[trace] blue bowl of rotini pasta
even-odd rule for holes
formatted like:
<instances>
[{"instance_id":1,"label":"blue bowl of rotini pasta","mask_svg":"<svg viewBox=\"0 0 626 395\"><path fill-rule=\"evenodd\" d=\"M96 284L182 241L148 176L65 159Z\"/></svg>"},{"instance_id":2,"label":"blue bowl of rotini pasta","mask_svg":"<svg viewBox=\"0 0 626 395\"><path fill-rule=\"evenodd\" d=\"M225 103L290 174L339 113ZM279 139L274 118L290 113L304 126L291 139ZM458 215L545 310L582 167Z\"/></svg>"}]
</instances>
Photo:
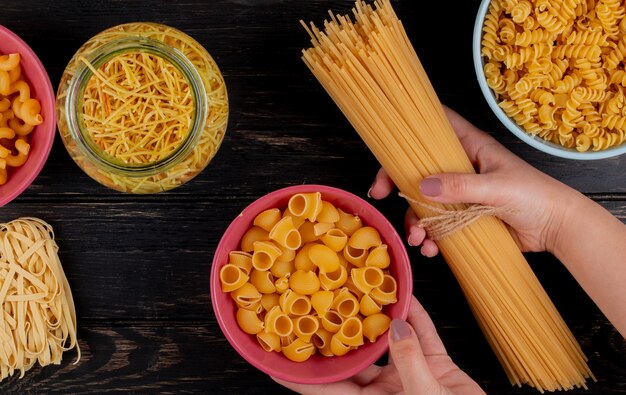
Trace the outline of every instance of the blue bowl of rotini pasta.
<instances>
[{"instance_id":1,"label":"blue bowl of rotini pasta","mask_svg":"<svg viewBox=\"0 0 626 395\"><path fill-rule=\"evenodd\" d=\"M278 190L260 198L244 209L227 228L214 254L211 275L211 294L214 313L225 336L236 351L252 365L271 376L292 382L315 384L334 382L353 376L379 359L388 350L387 329L392 318L406 319L412 293L412 276L410 264L402 239L384 216L366 201L346 191L322 185L299 185Z\"/></svg>"},{"instance_id":2,"label":"blue bowl of rotini pasta","mask_svg":"<svg viewBox=\"0 0 626 395\"><path fill-rule=\"evenodd\" d=\"M0 26L0 137L3 141L0 145L0 206L7 204L23 192L35 179L43 167L50 153L56 128L54 94L50 80L44 67L32 49L19 37L4 26Z\"/></svg>"},{"instance_id":3,"label":"blue bowl of rotini pasta","mask_svg":"<svg viewBox=\"0 0 626 395\"><path fill-rule=\"evenodd\" d=\"M592 6L582 5L576 9L569 9L566 3L560 3L558 10L547 0L532 2L513 0L482 0L476 19L473 38L473 54L475 69L481 90L494 113L509 130L523 141L535 148L558 157L581 160L603 159L626 153L626 98L624 92L626 84L624 31L626 33L626 18L617 18L626 11L619 1L599 2Z\"/></svg>"}]
</instances>

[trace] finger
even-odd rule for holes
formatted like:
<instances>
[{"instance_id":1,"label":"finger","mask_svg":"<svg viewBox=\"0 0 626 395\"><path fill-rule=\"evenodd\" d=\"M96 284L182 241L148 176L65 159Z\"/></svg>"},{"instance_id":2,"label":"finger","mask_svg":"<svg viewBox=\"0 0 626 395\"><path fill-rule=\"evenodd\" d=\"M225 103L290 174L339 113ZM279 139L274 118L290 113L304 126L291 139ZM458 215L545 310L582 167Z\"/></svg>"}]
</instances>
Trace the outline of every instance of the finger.
<instances>
[{"instance_id":1,"label":"finger","mask_svg":"<svg viewBox=\"0 0 626 395\"><path fill-rule=\"evenodd\" d=\"M374 182L368 192L368 196L375 199L382 199L386 197L391 193L395 186L393 182L384 169L381 168L378 172Z\"/></svg>"},{"instance_id":2,"label":"finger","mask_svg":"<svg viewBox=\"0 0 626 395\"><path fill-rule=\"evenodd\" d=\"M369 367L353 376L349 380L355 383L360 386L364 386L368 385L373 381L380 375L383 368L379 366L375 365L370 365Z\"/></svg>"},{"instance_id":3,"label":"finger","mask_svg":"<svg viewBox=\"0 0 626 395\"><path fill-rule=\"evenodd\" d=\"M431 258L435 256L439 253L439 250L437 245L433 240L429 239L424 239L422 243L422 246L420 250L421 254L426 257Z\"/></svg>"},{"instance_id":4,"label":"finger","mask_svg":"<svg viewBox=\"0 0 626 395\"><path fill-rule=\"evenodd\" d=\"M353 392L359 388L357 385L347 380L329 384L300 384L287 381L271 376L270 377L277 383L291 390L304 395L342 395Z\"/></svg>"},{"instance_id":5,"label":"finger","mask_svg":"<svg viewBox=\"0 0 626 395\"><path fill-rule=\"evenodd\" d=\"M430 176L424 179L420 182L420 191L424 197L432 201L443 203L478 203L492 205L501 191L498 187L498 183L492 181L493 177L489 174L442 173Z\"/></svg>"},{"instance_id":6,"label":"finger","mask_svg":"<svg viewBox=\"0 0 626 395\"><path fill-rule=\"evenodd\" d=\"M394 365L398 372L405 393L409 394L418 393L432 393L440 386L432 374L428 365L417 337L412 327L406 322L402 320L394 319L391 324L389 335L389 346Z\"/></svg>"},{"instance_id":7,"label":"finger","mask_svg":"<svg viewBox=\"0 0 626 395\"><path fill-rule=\"evenodd\" d=\"M419 220L417 216L409 206L405 215L405 219L404 223L407 239L407 243L411 246L419 246L427 235L423 228L417 226Z\"/></svg>"},{"instance_id":8,"label":"finger","mask_svg":"<svg viewBox=\"0 0 626 395\"><path fill-rule=\"evenodd\" d=\"M438 334L435 326L427 312L415 297L413 296L409 309L407 320L413 328L420 342L424 355L443 355L448 354Z\"/></svg>"},{"instance_id":9,"label":"finger","mask_svg":"<svg viewBox=\"0 0 626 395\"><path fill-rule=\"evenodd\" d=\"M484 146L488 146L491 148L503 147L493 137L477 128L459 114L449 108L445 107L446 114L457 136L460 140L471 162L475 163L479 162L479 153Z\"/></svg>"},{"instance_id":10,"label":"finger","mask_svg":"<svg viewBox=\"0 0 626 395\"><path fill-rule=\"evenodd\" d=\"M423 228L414 225L410 227L407 239L409 245L412 246L418 246L428 240L425 240L426 236L426 232Z\"/></svg>"}]
</instances>

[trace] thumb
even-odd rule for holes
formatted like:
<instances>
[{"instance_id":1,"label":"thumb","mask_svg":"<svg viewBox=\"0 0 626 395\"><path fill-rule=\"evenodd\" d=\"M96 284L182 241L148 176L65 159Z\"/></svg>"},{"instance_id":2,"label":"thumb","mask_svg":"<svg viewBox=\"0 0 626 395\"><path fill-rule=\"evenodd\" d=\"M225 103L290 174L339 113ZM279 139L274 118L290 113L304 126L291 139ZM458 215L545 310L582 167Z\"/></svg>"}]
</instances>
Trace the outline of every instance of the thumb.
<instances>
[{"instance_id":1,"label":"thumb","mask_svg":"<svg viewBox=\"0 0 626 395\"><path fill-rule=\"evenodd\" d=\"M439 384L432 374L430 370L418 339L412 327L405 320L394 319L391 324L389 334L389 341L390 355L394 365L398 372L405 394L414 394L421 393L426 394L435 393L439 386Z\"/></svg>"},{"instance_id":2,"label":"thumb","mask_svg":"<svg viewBox=\"0 0 626 395\"><path fill-rule=\"evenodd\" d=\"M487 174L444 173L430 176L424 179L420 183L420 193L429 200L441 203L476 203L492 205L497 192L492 186L491 177Z\"/></svg>"}]
</instances>

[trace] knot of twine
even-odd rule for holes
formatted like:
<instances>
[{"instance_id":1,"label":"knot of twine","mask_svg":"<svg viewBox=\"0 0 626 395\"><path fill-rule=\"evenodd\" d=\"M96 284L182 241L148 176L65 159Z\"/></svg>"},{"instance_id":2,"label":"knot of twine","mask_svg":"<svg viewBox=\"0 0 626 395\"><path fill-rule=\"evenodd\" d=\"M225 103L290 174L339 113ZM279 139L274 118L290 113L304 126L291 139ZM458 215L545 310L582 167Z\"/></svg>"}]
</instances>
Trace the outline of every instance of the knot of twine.
<instances>
[{"instance_id":1,"label":"knot of twine","mask_svg":"<svg viewBox=\"0 0 626 395\"><path fill-rule=\"evenodd\" d=\"M420 219L417 224L417 226L425 229L429 238L435 241L440 240L468 226L483 216L498 216L504 213L510 213L515 211L513 210L500 207L487 206L479 204L471 204L466 209L460 210L446 210L432 205L426 204L410 197L400 192L399 196L410 202L418 205L437 214L435 215Z\"/></svg>"}]
</instances>

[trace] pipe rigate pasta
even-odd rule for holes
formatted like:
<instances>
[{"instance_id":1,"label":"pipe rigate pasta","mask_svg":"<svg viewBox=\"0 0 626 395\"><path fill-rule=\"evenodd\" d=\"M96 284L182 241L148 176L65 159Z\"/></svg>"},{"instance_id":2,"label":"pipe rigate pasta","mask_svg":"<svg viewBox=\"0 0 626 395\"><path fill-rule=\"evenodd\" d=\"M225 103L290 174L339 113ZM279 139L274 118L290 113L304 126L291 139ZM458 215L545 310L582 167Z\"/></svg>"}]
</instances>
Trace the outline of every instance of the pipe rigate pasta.
<instances>
[{"instance_id":1,"label":"pipe rigate pasta","mask_svg":"<svg viewBox=\"0 0 626 395\"><path fill-rule=\"evenodd\" d=\"M364 344L363 339L363 326L362 322L359 318L353 317L348 317L343 323L340 329L334 336L335 338L343 344L348 346L357 347Z\"/></svg>"},{"instance_id":2,"label":"pipe rigate pasta","mask_svg":"<svg viewBox=\"0 0 626 395\"><path fill-rule=\"evenodd\" d=\"M382 243L379 232L374 228L369 226L365 226L355 231L350 237L348 241L348 245L353 248L366 250L370 248L380 246Z\"/></svg>"},{"instance_id":3,"label":"pipe rigate pasta","mask_svg":"<svg viewBox=\"0 0 626 395\"><path fill-rule=\"evenodd\" d=\"M373 289L378 287L382 285L384 280L384 273L380 268L376 267L364 267L362 268L356 268L351 271L351 278L353 282L358 289L365 294L369 294Z\"/></svg>"},{"instance_id":4,"label":"pipe rigate pasta","mask_svg":"<svg viewBox=\"0 0 626 395\"><path fill-rule=\"evenodd\" d=\"M308 254L311 261L319 269L319 273L324 273L333 272L340 268L340 262L337 253L325 245L321 244L316 244L311 246L308 250Z\"/></svg>"},{"instance_id":5,"label":"pipe rigate pasta","mask_svg":"<svg viewBox=\"0 0 626 395\"><path fill-rule=\"evenodd\" d=\"M321 223L329 223L333 224L340 220L340 216L339 212L336 207L329 202L325 201L322 201L322 209L318 215L316 220Z\"/></svg>"},{"instance_id":6,"label":"pipe rigate pasta","mask_svg":"<svg viewBox=\"0 0 626 395\"><path fill-rule=\"evenodd\" d=\"M392 276L388 275L384 275L383 282L379 286L372 289L370 295L373 299L380 303L384 305L398 302L397 301L397 282Z\"/></svg>"},{"instance_id":7,"label":"pipe rigate pasta","mask_svg":"<svg viewBox=\"0 0 626 395\"><path fill-rule=\"evenodd\" d=\"M315 245L314 243L310 243L303 246L296 254L294 262L295 268L298 270L302 270L313 271L318 267L314 264L309 255L309 249Z\"/></svg>"},{"instance_id":8,"label":"pipe rigate pasta","mask_svg":"<svg viewBox=\"0 0 626 395\"><path fill-rule=\"evenodd\" d=\"M312 342L320 353L321 354L327 357L335 356L330 349L330 345L333 334L322 327L320 327L312 337Z\"/></svg>"},{"instance_id":9,"label":"pipe rigate pasta","mask_svg":"<svg viewBox=\"0 0 626 395\"><path fill-rule=\"evenodd\" d=\"M277 293L270 293L266 294L263 294L260 301L261 305L265 311L269 311L272 307L280 305L279 304L279 296L281 296Z\"/></svg>"},{"instance_id":10,"label":"pipe rigate pasta","mask_svg":"<svg viewBox=\"0 0 626 395\"><path fill-rule=\"evenodd\" d=\"M289 277L289 285L291 289L300 294L305 295L312 295L317 292L320 288L320 280L318 276L312 271L297 270Z\"/></svg>"},{"instance_id":11,"label":"pipe rigate pasta","mask_svg":"<svg viewBox=\"0 0 626 395\"><path fill-rule=\"evenodd\" d=\"M319 327L319 320L315 316L311 315L305 315L296 318L293 320L294 326L294 334L299 338L308 343L310 343L312 336L318 331Z\"/></svg>"},{"instance_id":12,"label":"pipe rigate pasta","mask_svg":"<svg viewBox=\"0 0 626 395\"><path fill-rule=\"evenodd\" d=\"M336 333L340 329L342 324L344 320L340 314L333 310L332 310L323 315L320 319L323 328L332 333Z\"/></svg>"},{"instance_id":13,"label":"pipe rigate pasta","mask_svg":"<svg viewBox=\"0 0 626 395\"><path fill-rule=\"evenodd\" d=\"M369 341L373 342L382 334L386 332L390 325L391 321L387 315L383 314L373 314L366 317L363 322L363 334Z\"/></svg>"},{"instance_id":14,"label":"pipe rigate pasta","mask_svg":"<svg viewBox=\"0 0 626 395\"><path fill-rule=\"evenodd\" d=\"M346 234L341 230L337 228L334 228L327 231L324 235L320 237L320 240L328 247L333 251L338 252L342 250L346 246L348 238Z\"/></svg>"},{"instance_id":15,"label":"pipe rigate pasta","mask_svg":"<svg viewBox=\"0 0 626 395\"><path fill-rule=\"evenodd\" d=\"M227 264L222 267L220 271L220 279L223 292L231 292L241 287L248 282L249 278L248 274L244 272L241 268L233 264Z\"/></svg>"},{"instance_id":16,"label":"pipe rigate pasta","mask_svg":"<svg viewBox=\"0 0 626 395\"><path fill-rule=\"evenodd\" d=\"M263 294L272 294L276 292L275 281L272 274L268 271L263 271L254 269L250 276L250 283L255 286L258 291Z\"/></svg>"},{"instance_id":17,"label":"pipe rigate pasta","mask_svg":"<svg viewBox=\"0 0 626 395\"><path fill-rule=\"evenodd\" d=\"M363 320L370 315L384 315L383 309L395 296L395 283L385 282L391 260L387 246L376 229L363 224L358 216L344 211L323 199L321 194L314 192L292 195L286 209L268 209L255 216L251 227L243 235L238 250L229 252L229 262L220 269L223 292L230 292L238 307L237 321L244 332L254 335L262 348L269 352L277 351L294 361L304 361L316 352L324 356L343 355L363 343Z\"/></svg>"},{"instance_id":18,"label":"pipe rigate pasta","mask_svg":"<svg viewBox=\"0 0 626 395\"><path fill-rule=\"evenodd\" d=\"M347 236L351 236L354 232L363 226L362 222L359 216L350 214L345 212L338 207L339 219L335 224L337 228L344 232Z\"/></svg>"},{"instance_id":19,"label":"pipe rigate pasta","mask_svg":"<svg viewBox=\"0 0 626 395\"><path fill-rule=\"evenodd\" d=\"M294 272L296 268L294 264L294 259L288 261L284 261L280 259L274 263L270 269L272 275L277 278L289 275Z\"/></svg>"},{"instance_id":20,"label":"pipe rigate pasta","mask_svg":"<svg viewBox=\"0 0 626 395\"><path fill-rule=\"evenodd\" d=\"M261 299L261 295L255 287L248 282L231 292L231 296L237 305L241 308L251 310L256 310L260 304Z\"/></svg>"},{"instance_id":21,"label":"pipe rigate pasta","mask_svg":"<svg viewBox=\"0 0 626 395\"><path fill-rule=\"evenodd\" d=\"M357 315L359 311L359 303L355 296L346 288L342 288L340 291L335 294L333 302L333 307L338 314L344 318L353 317Z\"/></svg>"},{"instance_id":22,"label":"pipe rigate pasta","mask_svg":"<svg viewBox=\"0 0 626 395\"><path fill-rule=\"evenodd\" d=\"M322 290L315 293L311 296L311 303L312 307L317 315L321 317L325 315L330 309L332 307L334 296L333 292L326 290Z\"/></svg>"},{"instance_id":23,"label":"pipe rigate pasta","mask_svg":"<svg viewBox=\"0 0 626 395\"><path fill-rule=\"evenodd\" d=\"M292 217L288 216L283 218L278 222L274 226L269 233L269 238L275 241L286 248L294 250L300 247L302 241L301 236L294 225Z\"/></svg>"},{"instance_id":24,"label":"pipe rigate pasta","mask_svg":"<svg viewBox=\"0 0 626 395\"><path fill-rule=\"evenodd\" d=\"M328 291L331 291L343 286L344 286L348 278L347 270L344 266L340 265L336 270L332 272L320 273L319 276L321 288Z\"/></svg>"},{"instance_id":25,"label":"pipe rigate pasta","mask_svg":"<svg viewBox=\"0 0 626 395\"><path fill-rule=\"evenodd\" d=\"M321 193L317 192L312 193L302 193L296 194L289 199L288 206L289 212L296 216L315 222L322 209L322 204Z\"/></svg>"},{"instance_id":26,"label":"pipe rigate pasta","mask_svg":"<svg viewBox=\"0 0 626 395\"><path fill-rule=\"evenodd\" d=\"M264 330L264 323L259 318L255 311L239 308L236 314L236 319L239 326L243 331L249 334L254 335Z\"/></svg>"},{"instance_id":27,"label":"pipe rigate pasta","mask_svg":"<svg viewBox=\"0 0 626 395\"><path fill-rule=\"evenodd\" d=\"M254 242L259 241L265 241L269 240L269 233L261 228L254 226L243 235L240 243L240 247L243 252L247 252L249 253L254 251Z\"/></svg>"},{"instance_id":28,"label":"pipe rigate pasta","mask_svg":"<svg viewBox=\"0 0 626 395\"><path fill-rule=\"evenodd\" d=\"M296 338L292 343L287 346L282 348L282 352L286 357L295 362L302 362L306 360L315 353L315 348L313 344L306 342L300 338Z\"/></svg>"},{"instance_id":29,"label":"pipe rigate pasta","mask_svg":"<svg viewBox=\"0 0 626 395\"><path fill-rule=\"evenodd\" d=\"M337 356L342 356L346 354L351 350L353 349L353 347L345 344L338 338L337 337L337 333L335 333L331 338L331 342L330 349L332 353L333 354Z\"/></svg>"},{"instance_id":30,"label":"pipe rigate pasta","mask_svg":"<svg viewBox=\"0 0 626 395\"><path fill-rule=\"evenodd\" d=\"M270 309L265 316L264 321L264 330L269 333L274 333L282 337L289 336L293 331L293 323L287 314L283 313L279 306L275 306Z\"/></svg>"},{"instance_id":31,"label":"pipe rigate pasta","mask_svg":"<svg viewBox=\"0 0 626 395\"><path fill-rule=\"evenodd\" d=\"M279 209L273 208L275 209L270 209L266 210L259 214L254 218L253 224L269 232L270 232L275 225L280 221L282 217L281 213Z\"/></svg>"},{"instance_id":32,"label":"pipe rigate pasta","mask_svg":"<svg viewBox=\"0 0 626 395\"><path fill-rule=\"evenodd\" d=\"M367 266L377 267L378 268L383 269L387 268L390 264L391 260L387 248L388 248L386 244L382 244L374 248L370 251L366 259L365 264Z\"/></svg>"},{"instance_id":33,"label":"pipe rigate pasta","mask_svg":"<svg viewBox=\"0 0 626 395\"><path fill-rule=\"evenodd\" d=\"M262 271L269 270L274 263L281 254L281 250L273 243L269 241L255 241L253 243L252 266L257 270Z\"/></svg>"},{"instance_id":34,"label":"pipe rigate pasta","mask_svg":"<svg viewBox=\"0 0 626 395\"><path fill-rule=\"evenodd\" d=\"M351 264L357 267L363 267L367 259L368 253L367 249L361 249L355 248L347 244L343 251L343 255L346 260Z\"/></svg>"},{"instance_id":35,"label":"pipe rigate pasta","mask_svg":"<svg viewBox=\"0 0 626 395\"><path fill-rule=\"evenodd\" d=\"M281 345L280 336L274 333L264 332L265 331L256 334L257 340L262 347L266 352L270 352L274 351L278 352L281 351Z\"/></svg>"},{"instance_id":36,"label":"pipe rigate pasta","mask_svg":"<svg viewBox=\"0 0 626 395\"><path fill-rule=\"evenodd\" d=\"M367 316L378 313L382 312L382 304L372 298L371 294L364 294L360 300L359 307L359 311L362 315Z\"/></svg>"},{"instance_id":37,"label":"pipe rigate pasta","mask_svg":"<svg viewBox=\"0 0 626 395\"><path fill-rule=\"evenodd\" d=\"M292 315L305 315L309 313L311 308L310 299L303 295L289 289L280 296L279 300L279 304L281 309L285 314Z\"/></svg>"}]
</instances>

